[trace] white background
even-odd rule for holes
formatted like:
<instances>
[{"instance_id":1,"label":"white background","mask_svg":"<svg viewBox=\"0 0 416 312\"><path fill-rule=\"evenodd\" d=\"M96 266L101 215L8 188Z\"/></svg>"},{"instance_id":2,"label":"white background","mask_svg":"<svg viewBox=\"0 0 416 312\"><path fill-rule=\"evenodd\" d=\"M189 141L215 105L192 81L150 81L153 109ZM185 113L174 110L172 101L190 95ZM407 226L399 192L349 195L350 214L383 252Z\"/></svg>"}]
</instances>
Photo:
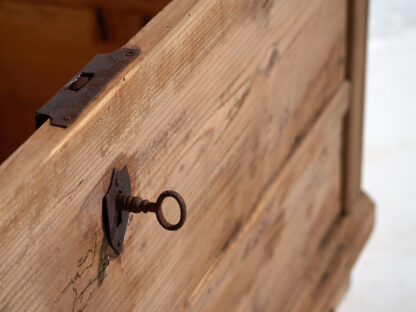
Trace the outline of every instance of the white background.
<instances>
[{"instance_id":1,"label":"white background","mask_svg":"<svg viewBox=\"0 0 416 312\"><path fill-rule=\"evenodd\" d=\"M370 5L370 24L368 54L364 144L363 187L377 204L375 229L353 272L350 287L337 312L370 312L375 311L416 312L416 0L371 0Z\"/></svg>"}]
</instances>

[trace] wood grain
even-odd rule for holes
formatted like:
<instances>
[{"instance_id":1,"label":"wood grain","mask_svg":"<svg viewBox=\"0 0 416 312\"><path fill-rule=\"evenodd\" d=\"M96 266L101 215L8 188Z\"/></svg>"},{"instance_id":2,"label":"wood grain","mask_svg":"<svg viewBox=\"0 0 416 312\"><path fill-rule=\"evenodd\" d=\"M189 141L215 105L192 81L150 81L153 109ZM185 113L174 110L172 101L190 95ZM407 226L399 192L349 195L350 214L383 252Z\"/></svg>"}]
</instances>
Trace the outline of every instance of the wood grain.
<instances>
[{"instance_id":1,"label":"wood grain","mask_svg":"<svg viewBox=\"0 0 416 312\"><path fill-rule=\"evenodd\" d=\"M351 269L368 238L374 226L374 204L365 194L361 193L354 204L351 208L348 216L340 216L326 235L326 239L322 240L319 249L313 258L304 277L300 280L297 287L293 290L288 303L283 311L291 311L295 312L306 311L329 311L335 308L342 293L345 289L345 282L348 280Z\"/></svg>"},{"instance_id":2,"label":"wood grain","mask_svg":"<svg viewBox=\"0 0 416 312\"><path fill-rule=\"evenodd\" d=\"M0 167L0 228L3 234L0 238L1 254L1 308L13 311L78 310L87 311L174 310L185 305L189 296L226 244L249 218L268 186L277 176L339 86L345 74L345 42L344 1L308 0L254 1L227 2L211 1L174 1L128 43L126 47L141 47L143 54L112 82L90 105L71 128L61 129L44 125ZM176 233L163 231L151 215L133 216L127 231L124 250L118 258L108 249L101 223L101 202L108 186L111 169L128 165L132 177L134 193L153 199L164 189L177 189L187 201L189 217L184 228Z\"/></svg>"},{"instance_id":3,"label":"wood grain","mask_svg":"<svg viewBox=\"0 0 416 312\"><path fill-rule=\"evenodd\" d=\"M345 169L344 173L345 181L344 209L347 213L349 209L354 204L361 192L362 150L363 123L366 62L367 38L368 0L349 0L349 6L348 37L349 41L348 48L348 62L346 76L352 83L350 105L350 109L345 122L346 128L345 149Z\"/></svg>"},{"instance_id":4,"label":"wood grain","mask_svg":"<svg viewBox=\"0 0 416 312\"><path fill-rule=\"evenodd\" d=\"M345 83L308 133L305 139L285 166L277 179L270 185L250 218L214 262L189 299L185 310L198 311L282 311L289 297L306 270L324 235L340 214L341 206L341 171L342 121L348 105L348 87Z\"/></svg>"}]
</instances>

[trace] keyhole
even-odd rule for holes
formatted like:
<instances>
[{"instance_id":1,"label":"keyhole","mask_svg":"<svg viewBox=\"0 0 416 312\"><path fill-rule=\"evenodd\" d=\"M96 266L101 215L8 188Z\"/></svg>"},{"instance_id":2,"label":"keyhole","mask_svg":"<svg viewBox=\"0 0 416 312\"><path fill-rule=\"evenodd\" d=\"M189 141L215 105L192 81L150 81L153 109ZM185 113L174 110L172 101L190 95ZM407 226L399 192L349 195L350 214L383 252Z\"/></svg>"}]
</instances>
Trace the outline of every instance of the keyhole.
<instances>
[{"instance_id":1,"label":"keyhole","mask_svg":"<svg viewBox=\"0 0 416 312\"><path fill-rule=\"evenodd\" d=\"M117 226L119 226L122 222L122 212L121 210L117 210Z\"/></svg>"}]
</instances>

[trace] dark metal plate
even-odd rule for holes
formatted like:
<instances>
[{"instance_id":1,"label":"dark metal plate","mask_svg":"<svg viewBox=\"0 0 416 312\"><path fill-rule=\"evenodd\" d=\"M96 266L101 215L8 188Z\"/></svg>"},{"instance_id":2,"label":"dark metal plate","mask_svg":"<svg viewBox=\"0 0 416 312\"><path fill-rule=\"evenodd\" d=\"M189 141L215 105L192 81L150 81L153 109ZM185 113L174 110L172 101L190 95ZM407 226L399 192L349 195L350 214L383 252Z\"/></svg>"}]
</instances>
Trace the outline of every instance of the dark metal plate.
<instances>
[{"instance_id":1,"label":"dark metal plate","mask_svg":"<svg viewBox=\"0 0 416 312\"><path fill-rule=\"evenodd\" d=\"M73 78L59 91L42 107L36 112L35 121L37 130L49 118L51 121L51 125L65 128L71 125L78 117L91 100L96 97L106 84L110 82L116 74L120 72L140 54L140 50L133 49L122 48L114 52L106 54L98 54Z\"/></svg>"},{"instance_id":2,"label":"dark metal plate","mask_svg":"<svg viewBox=\"0 0 416 312\"><path fill-rule=\"evenodd\" d=\"M119 255L122 249L128 220L129 212L116 209L116 197L121 192L128 195L131 195L131 183L127 168L126 166L120 171L114 168L112 175L110 186L108 191L103 200L103 219L107 234L111 245Z\"/></svg>"}]
</instances>

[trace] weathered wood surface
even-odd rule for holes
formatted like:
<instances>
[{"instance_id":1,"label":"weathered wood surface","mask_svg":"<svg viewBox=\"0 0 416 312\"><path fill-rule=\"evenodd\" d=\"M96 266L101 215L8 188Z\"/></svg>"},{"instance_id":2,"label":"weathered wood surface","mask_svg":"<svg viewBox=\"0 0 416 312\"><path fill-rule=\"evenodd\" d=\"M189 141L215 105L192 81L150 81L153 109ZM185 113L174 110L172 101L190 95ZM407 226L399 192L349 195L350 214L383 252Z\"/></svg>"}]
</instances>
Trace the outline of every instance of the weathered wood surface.
<instances>
[{"instance_id":1,"label":"weathered wood surface","mask_svg":"<svg viewBox=\"0 0 416 312\"><path fill-rule=\"evenodd\" d=\"M264 194L248 221L240 227L242 227L211 266L189 299L187 307L190 311L283 311L286 304L298 282L304 274L324 235L340 214L341 208L341 170L342 138L342 120L348 106L348 89L346 83L309 131L304 141L284 167L281 173Z\"/></svg>"},{"instance_id":2,"label":"weathered wood surface","mask_svg":"<svg viewBox=\"0 0 416 312\"><path fill-rule=\"evenodd\" d=\"M351 269L368 238L374 226L374 206L371 201L365 194L361 193L347 215L341 216L332 226L325 239L321 241L319 249L308 266L307 272L292 292L288 303L283 311L300 312L312 312L329 311L336 307L343 291L345 291L345 284L348 280Z\"/></svg>"},{"instance_id":3,"label":"weathered wood surface","mask_svg":"<svg viewBox=\"0 0 416 312\"><path fill-rule=\"evenodd\" d=\"M0 221L1 237L0 296L1 308L13 311L32 310L67 310L82 311L174 310L186 305L188 298L228 242L249 219L268 186L277 176L344 78L345 40L345 1L308 0L250 1L229 2L208 0L202 1L175 1L128 43L127 47L140 47L144 52L124 73L120 74L88 108L70 129L60 129L45 125L0 167ZM176 233L163 231L152 216L142 215L132 218L126 236L124 252L115 260L104 239L101 221L101 202L107 188L112 168L128 165L132 177L134 193L153 199L164 189L177 189L187 201L189 214L185 227Z\"/></svg>"},{"instance_id":4,"label":"weathered wood surface","mask_svg":"<svg viewBox=\"0 0 416 312\"><path fill-rule=\"evenodd\" d=\"M349 7L348 50L348 56L346 76L351 82L351 86L350 111L346 118L345 149L345 169L344 176L345 180L344 209L347 211L354 203L360 194L361 188L362 143L363 131L364 102L365 80L366 65L367 31L368 5L368 0L348 0Z\"/></svg>"}]
</instances>

